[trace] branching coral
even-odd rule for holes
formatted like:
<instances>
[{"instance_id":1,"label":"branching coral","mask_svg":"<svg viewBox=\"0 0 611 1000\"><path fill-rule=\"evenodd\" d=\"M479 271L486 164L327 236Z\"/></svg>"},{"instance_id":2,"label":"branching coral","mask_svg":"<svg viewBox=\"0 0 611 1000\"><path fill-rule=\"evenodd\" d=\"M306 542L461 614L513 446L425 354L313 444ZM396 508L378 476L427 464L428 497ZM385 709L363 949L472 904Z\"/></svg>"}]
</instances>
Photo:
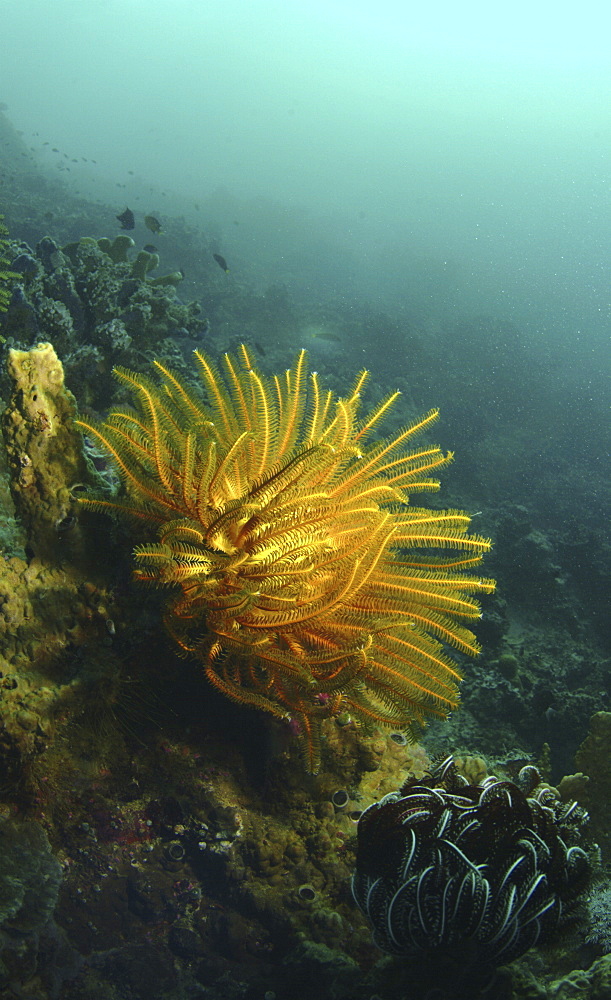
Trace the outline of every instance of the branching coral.
<instances>
[{"instance_id":1,"label":"branching coral","mask_svg":"<svg viewBox=\"0 0 611 1000\"><path fill-rule=\"evenodd\" d=\"M470 516L457 510L436 511L408 505L409 494L439 488L431 474L451 459L434 444L411 448L412 440L436 420L434 410L388 439L375 439L372 434L399 394L395 392L362 419L358 411L368 372L361 372L349 397L336 399L322 390L315 372L307 381L305 350L286 374L269 379L256 370L245 346L237 357L223 356L223 376L205 355L194 352L207 402L188 392L176 376L159 362L154 363L161 383L119 368L115 375L135 394L136 408L116 409L101 426L80 422L112 455L126 486L126 500L85 499L88 506L119 511L159 527L159 542L136 546L137 579L177 590L167 605L165 624L181 649L202 659L209 681L231 699L294 721L303 742L310 770L319 765L321 720L347 713L361 724L403 727L409 732L429 714L443 716L458 704L459 669L445 649L449 645L471 656L479 652L473 633L457 622L478 619L481 610L471 595L491 592L494 583L472 572L491 543L467 532Z\"/></svg>"}]
</instances>

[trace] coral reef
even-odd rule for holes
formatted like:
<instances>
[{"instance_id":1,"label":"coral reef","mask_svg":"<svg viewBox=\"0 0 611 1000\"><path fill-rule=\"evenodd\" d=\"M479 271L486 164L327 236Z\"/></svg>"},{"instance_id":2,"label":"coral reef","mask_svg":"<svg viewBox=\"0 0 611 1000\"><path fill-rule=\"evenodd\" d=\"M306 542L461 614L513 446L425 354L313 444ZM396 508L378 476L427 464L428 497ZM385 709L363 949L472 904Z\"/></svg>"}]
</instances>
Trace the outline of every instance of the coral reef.
<instances>
[{"instance_id":1,"label":"coral reef","mask_svg":"<svg viewBox=\"0 0 611 1000\"><path fill-rule=\"evenodd\" d=\"M62 873L60 864L53 855L47 835L38 822L26 819L13 819L5 817L0 818L0 987L6 987L17 970L35 958L38 947L38 936L52 918L57 902Z\"/></svg>"},{"instance_id":2,"label":"coral reef","mask_svg":"<svg viewBox=\"0 0 611 1000\"><path fill-rule=\"evenodd\" d=\"M2 423L7 452L10 489L17 510L10 510L11 497L7 491L4 500L6 511L3 539L6 546L0 559L0 683L3 710L0 720L0 767L7 785L20 800L33 794L38 781L32 772L37 761L42 769L60 719L65 720L81 710L83 697L115 669L108 661L107 650L93 641L109 639L112 599L103 579L103 565L94 531L83 532L75 516L71 489L88 481L91 475L82 450L82 440L74 426L75 402L65 387L62 366L50 344L42 344L28 352L9 350L9 371L14 384Z\"/></svg>"},{"instance_id":3,"label":"coral reef","mask_svg":"<svg viewBox=\"0 0 611 1000\"><path fill-rule=\"evenodd\" d=\"M0 763L11 796L37 809L52 831L67 868L55 918L86 963L72 952L56 961L48 940L38 965L49 978L32 987L34 964L5 951L12 989L44 998L53 996L50 966L59 965L64 1000L105 1000L118 982L118 996L144 1000L163 989L169 997L188 994L227 999L246 994L367 1000L372 996L403 996L413 987L413 976L404 964L377 959L367 928L349 896L349 879L355 863L357 822L364 811L411 776L421 782L431 765L421 747L407 744L403 732L362 734L349 712L324 720L325 771L309 779L298 766L288 726L253 728L249 754L248 729L234 707L202 689L198 677L160 645L157 628L149 613L149 637L138 616L140 602L121 587L113 599L108 586L117 576L103 560L108 543L97 540L94 517L82 524L85 553L94 553L96 573L81 571L64 552L59 561L11 556L2 565L2 615L9 626L1 636L3 706ZM564 996L575 981L602 998L607 966L603 961L557 980L512 966L497 997ZM471 784L486 779L486 761L474 756L460 762ZM164 706L163 715L149 700L152 691ZM114 717L127 707L130 713L125 724ZM137 652L126 641L127 635L143 645ZM524 671L524 657L518 654L518 678Z\"/></svg>"},{"instance_id":4,"label":"coral reef","mask_svg":"<svg viewBox=\"0 0 611 1000\"><path fill-rule=\"evenodd\" d=\"M5 947L2 995L38 1000L185 1000L287 1000L395 1000L419 994L409 962L379 953L349 891L359 815L411 776L422 779L431 766L427 753L399 731L364 734L348 711L322 721L325 760L316 778L303 773L289 723L246 712L201 682L197 662L177 658L159 627L161 595L151 591L145 599L129 581L133 527L85 514L60 535L57 556L41 558L15 510L0 456L0 696L0 793L10 810L37 816L65 870L55 917L85 961L65 948L52 924ZM608 480L600 456L608 450L603 367L588 372L599 391L585 392L555 365L551 381L541 366L541 344L497 317L449 317L440 331L416 305L408 283L392 281L403 297L399 310L379 287L373 304L339 291L338 274L350 270L350 247L333 248L317 225L307 248L300 219L286 240L284 208L210 199L192 211L167 194L160 258L141 247L149 235L110 230L120 206L78 197L79 169L35 136L17 134L0 110L0 159L4 210L17 243L4 239L6 266L19 276L0 286L10 309L0 315L0 336L18 350L51 340L85 420L91 423L127 397L111 376L113 364L144 371L153 354L193 391L191 348L200 346L216 356L247 338L269 371L283 371L295 346L309 346L321 381L342 397L346 391L344 373L368 359L373 406L391 385L404 393L390 417L390 434L443 396L443 419L459 456L444 478L444 506L483 512L475 520L496 544L486 563L500 590L476 629L485 654L470 666L460 711L427 727L428 754L460 747L459 771L475 786L491 772L512 778L547 745L545 778L569 772L593 712L611 708L607 643L609 636ZM604 881L590 891L591 920L498 971L487 995L499 1000L606 1000L611 992L611 961L603 956L606 898ZM583 772L560 781L561 799L588 802L595 836L607 855L606 733L599 732L579 759ZM105 452L87 445L87 467L103 477L113 498L117 478ZM245 237L277 230L281 240L259 240L256 257L246 251ZM211 257L221 246L232 262L229 279ZM210 330L197 303L178 300L178 294L203 299ZM475 1000L476 984L470 979L457 994ZM133 178L128 200L143 193L142 180ZM80 239L83 232L110 234L108 239ZM12 393L7 378L1 388L4 406Z\"/></svg>"},{"instance_id":5,"label":"coral reef","mask_svg":"<svg viewBox=\"0 0 611 1000\"><path fill-rule=\"evenodd\" d=\"M56 921L69 932L70 942L86 961L73 986L66 984L62 998L98 997L123 965L134 998L156 995L152 969L161 970L170 996L190 981L192 990L207 988L216 996L246 976L259 996L272 988L278 995L303 996L300 979L306 955L313 959L306 976L322 995L344 983L350 997L360 997L361 962L367 965L372 955L366 925L360 920L348 895L349 876L354 860L355 811L364 808L409 773L422 775L429 763L420 748L400 745L389 736L371 739L371 752L358 767L353 732L335 725L331 739L339 770L305 781L295 753L285 751L276 761L263 785L254 781L226 734L207 723L205 731L185 739L184 720L172 731L166 723L163 734L139 725L148 748L134 744L125 759L119 751L126 734L114 731L101 758L96 728L83 733L79 774L54 780L53 802L45 802L46 823L60 810L54 824L66 869ZM349 805L337 812L331 796L342 783L349 792ZM80 752L72 732L71 755ZM131 983L136 968L140 969L140 982ZM194 704L190 729L199 710ZM150 956L142 965L136 956Z\"/></svg>"},{"instance_id":6,"label":"coral reef","mask_svg":"<svg viewBox=\"0 0 611 1000\"><path fill-rule=\"evenodd\" d=\"M237 358L224 355L225 378L201 352L194 353L209 403L188 392L178 378L159 362L154 363L162 381L160 388L147 378L119 368L116 376L134 392L138 410L114 410L102 425L78 422L109 451L126 485L126 499L79 499L95 509L117 511L159 529L159 542L136 547L137 578L180 590L167 606L164 623L181 649L202 659L208 680L229 698L291 720L303 743L308 769L316 772L321 762L321 720L346 714L364 724L412 728L428 715L445 716L457 703L458 667L442 648L447 644L470 656L479 650L474 634L459 622L479 619L480 607L471 595L491 593L495 583L471 572L491 543L467 532L470 516L455 510L437 511L407 505L409 494L439 488L429 475L450 460L436 445L411 449L412 440L438 417L435 410L390 438L367 442L398 394L394 393L363 419L357 416L367 371L360 374L351 396L333 401L331 392L323 394L315 372L307 394L304 350L284 378L270 380L256 371L246 347ZM456 550L456 555L436 555L437 549Z\"/></svg>"},{"instance_id":7,"label":"coral reef","mask_svg":"<svg viewBox=\"0 0 611 1000\"><path fill-rule=\"evenodd\" d=\"M547 1000L571 1000L578 995L586 1000L606 1000L611 994L611 954L603 957L594 962L587 970L575 970L564 976L553 981L545 992L540 989L540 995Z\"/></svg>"},{"instance_id":8,"label":"coral reef","mask_svg":"<svg viewBox=\"0 0 611 1000\"><path fill-rule=\"evenodd\" d=\"M611 712L601 711L594 714L591 720L588 735L577 753L575 762L577 767L587 778L587 782L582 782L576 794L580 802L587 807L591 815L592 831L601 848L604 860L611 861Z\"/></svg>"},{"instance_id":9,"label":"coral reef","mask_svg":"<svg viewBox=\"0 0 611 1000\"><path fill-rule=\"evenodd\" d=\"M593 714L609 707L608 660L605 651L582 638L571 637L558 628L547 631L516 616L510 622L500 643L492 643L488 626L491 615L488 610L478 634L484 648L484 656L469 668L469 684L462 685L461 708L443 727L431 726L427 743L431 752L443 753L448 746L465 746L496 757L500 747L511 748L520 747L528 754L539 756L543 742L550 746L554 783L575 768L575 754L583 740ZM502 572L497 561L496 574Z\"/></svg>"},{"instance_id":10,"label":"coral reef","mask_svg":"<svg viewBox=\"0 0 611 1000\"><path fill-rule=\"evenodd\" d=\"M120 605L104 585L109 576L91 524L83 524L83 545L46 558L54 548L52 522L26 518L25 557L12 556L1 563L2 616L7 624L0 647L3 701L0 758L6 794L45 819L60 846L68 868L56 920L70 931L71 946L59 972L64 997L107 996L108 983L127 954L114 926L128 927L135 952L121 971L127 981L139 969L132 996L155 989L158 976L170 990L179 982L208 983L221 996L223 976L231 983L249 965L260 984L274 982L298 995L297 960L310 962L310 981L321 986L328 977L354 984L360 975L356 962L359 946L367 950L365 927L353 939L351 956L342 950L355 914L346 892L357 816L374 798L396 786L398 773L422 773L428 764L421 748L408 746L402 734L362 736L349 718L327 719L325 737L333 767L309 787L292 751L288 731L281 733L268 765L265 789L254 787L225 722L213 735L214 705L202 730L201 689L188 700L189 723L183 707L179 732L170 738L170 715L161 735L145 715L138 718L138 738L118 727L113 712L129 695L117 673L136 673L135 656L126 668L125 616L129 614L131 635L138 634L138 613L123 594ZM61 364L47 346L14 358L11 371L31 401L33 386L43 385L45 406L71 413L72 402L64 391ZM146 687L162 691L169 705L182 688L169 682L168 658L162 663L155 632L139 656L147 662ZM41 507L64 490L74 471L70 461L39 481ZM31 989L32 963L21 960L9 969L12 990ZM23 403L17 391L8 411L9 425ZM151 932L164 943L155 945L155 960L147 949ZM53 966L55 942L45 941L47 960ZM333 800L336 790L346 791L339 811ZM38 372L34 382L23 383L24 370ZM265 749L258 743L256 754L265 768ZM44 377L49 368L59 374L48 385ZM89 960L83 972L74 948ZM191 740L184 740L185 726L195 733ZM19 478L20 468L12 462L12 474ZM77 454L66 442L66 457ZM150 743L142 755L142 738ZM148 956L141 966L136 955Z\"/></svg>"},{"instance_id":11,"label":"coral reef","mask_svg":"<svg viewBox=\"0 0 611 1000\"><path fill-rule=\"evenodd\" d=\"M0 324L0 334L20 348L42 339L53 342L80 405L105 406L111 393L110 369L114 363L133 364L146 352L160 349L167 339L199 339L207 327L198 302L184 304L177 298L176 287L183 278L178 271L152 279L151 272L159 263L158 255L140 251L132 262L128 256L135 242L127 235L119 235L114 240L85 238L62 247L48 237L41 240L33 251L25 244L11 244L12 265L18 280Z\"/></svg>"},{"instance_id":12,"label":"coral reef","mask_svg":"<svg viewBox=\"0 0 611 1000\"><path fill-rule=\"evenodd\" d=\"M0 313L5 311L10 300L12 285L19 276L17 273L10 269L10 261L8 255L9 243L7 239L8 231L2 222L3 216L0 214Z\"/></svg>"}]
</instances>

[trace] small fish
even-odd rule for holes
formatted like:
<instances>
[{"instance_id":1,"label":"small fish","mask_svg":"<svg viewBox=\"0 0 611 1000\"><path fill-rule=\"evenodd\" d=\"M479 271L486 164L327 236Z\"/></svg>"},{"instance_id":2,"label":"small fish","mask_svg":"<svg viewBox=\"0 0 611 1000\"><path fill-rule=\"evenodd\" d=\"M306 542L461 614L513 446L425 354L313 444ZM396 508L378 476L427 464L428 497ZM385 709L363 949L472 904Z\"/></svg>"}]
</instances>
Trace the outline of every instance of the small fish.
<instances>
[{"instance_id":1,"label":"small fish","mask_svg":"<svg viewBox=\"0 0 611 1000\"><path fill-rule=\"evenodd\" d=\"M142 249L148 253L155 253L157 252L157 248L153 245L152 244L148 244L143 247L144 248Z\"/></svg>"},{"instance_id":2,"label":"small fish","mask_svg":"<svg viewBox=\"0 0 611 1000\"><path fill-rule=\"evenodd\" d=\"M151 215L147 215L144 219L144 222L147 228L152 232L156 234L162 232L161 224L157 218Z\"/></svg>"},{"instance_id":3,"label":"small fish","mask_svg":"<svg viewBox=\"0 0 611 1000\"><path fill-rule=\"evenodd\" d=\"M229 268L225 259L222 255L216 253L212 254L214 259L222 270L226 273L229 273Z\"/></svg>"},{"instance_id":4,"label":"small fish","mask_svg":"<svg viewBox=\"0 0 611 1000\"><path fill-rule=\"evenodd\" d=\"M134 213L127 207L124 212L116 216L116 218L121 224L121 228L124 230L133 230L135 227L135 220Z\"/></svg>"},{"instance_id":5,"label":"small fish","mask_svg":"<svg viewBox=\"0 0 611 1000\"><path fill-rule=\"evenodd\" d=\"M340 337L330 331L326 330L322 327L317 329L313 329L308 331L309 336L316 339L338 344L342 342Z\"/></svg>"},{"instance_id":6,"label":"small fish","mask_svg":"<svg viewBox=\"0 0 611 1000\"><path fill-rule=\"evenodd\" d=\"M259 342L253 340L253 344L258 353L263 357L267 356L266 355L266 352L263 347Z\"/></svg>"}]
</instances>

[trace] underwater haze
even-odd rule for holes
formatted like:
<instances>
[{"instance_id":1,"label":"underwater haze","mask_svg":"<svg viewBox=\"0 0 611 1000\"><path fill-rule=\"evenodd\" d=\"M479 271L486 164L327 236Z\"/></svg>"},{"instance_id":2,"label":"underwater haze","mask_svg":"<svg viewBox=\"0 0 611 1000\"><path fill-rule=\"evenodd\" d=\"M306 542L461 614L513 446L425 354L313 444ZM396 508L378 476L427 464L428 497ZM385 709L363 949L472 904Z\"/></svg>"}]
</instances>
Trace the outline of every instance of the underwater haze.
<instances>
[{"instance_id":1,"label":"underwater haze","mask_svg":"<svg viewBox=\"0 0 611 1000\"><path fill-rule=\"evenodd\" d=\"M25 140L50 166L61 166L52 147L79 161L64 178L89 196L107 197L119 183L127 205L146 183L165 191L165 205L194 217L205 200L228 253L261 261L261 278L334 295L356 295L385 310L400 309L407 302L431 327L466 314L498 315L518 325L562 369L577 368L585 376L608 363L610 211L609 172L611 65L608 46L611 16L608 3L432 3L348 0L230 0L220 3L175 0L171 5L129 0L24 0L2 3L3 54L0 69L0 97Z\"/></svg>"},{"instance_id":2,"label":"underwater haze","mask_svg":"<svg viewBox=\"0 0 611 1000\"><path fill-rule=\"evenodd\" d=\"M607 1000L611 970L611 391L611 2L422 0L0 0L0 996L32 1000L381 1000L587 997Z\"/></svg>"}]
</instances>

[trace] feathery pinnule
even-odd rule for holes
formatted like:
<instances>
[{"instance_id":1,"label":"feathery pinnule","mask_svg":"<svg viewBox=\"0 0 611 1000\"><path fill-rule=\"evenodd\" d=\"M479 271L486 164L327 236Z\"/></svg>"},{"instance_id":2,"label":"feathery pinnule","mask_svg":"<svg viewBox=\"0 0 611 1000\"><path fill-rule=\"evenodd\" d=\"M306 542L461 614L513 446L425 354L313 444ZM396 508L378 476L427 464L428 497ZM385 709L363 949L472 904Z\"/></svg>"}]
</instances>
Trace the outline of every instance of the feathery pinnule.
<instances>
[{"instance_id":1,"label":"feathery pinnule","mask_svg":"<svg viewBox=\"0 0 611 1000\"><path fill-rule=\"evenodd\" d=\"M374 439L378 425L399 394L394 392L361 420L358 413L368 372L360 372L351 395L337 399L321 390L316 372L307 379L305 350L285 374L271 378L256 370L246 346L235 357L225 354L220 370L201 352L194 353L206 396L202 400L184 386L178 376L156 361L159 382L121 368L114 373L134 393L134 409L114 409L101 425L79 422L113 457L125 487L121 499L85 498L80 501L92 508L112 509L159 526L159 541L135 546L136 578L172 588L165 612L165 625L181 650L202 660L208 681L233 700L296 721L309 769L316 771L320 761L322 720L346 713L362 726L395 726L410 732L429 715L444 716L458 704L459 669L446 650L448 645L472 656L479 651L474 635L461 622L479 618L480 608L473 595L492 592L495 583L471 572L491 545L487 539L467 534L470 516L458 510L439 511L409 506L409 494L438 489L439 482L429 476L453 458L434 444L412 449L412 440L438 418L436 409L388 438Z\"/></svg>"}]
</instances>

